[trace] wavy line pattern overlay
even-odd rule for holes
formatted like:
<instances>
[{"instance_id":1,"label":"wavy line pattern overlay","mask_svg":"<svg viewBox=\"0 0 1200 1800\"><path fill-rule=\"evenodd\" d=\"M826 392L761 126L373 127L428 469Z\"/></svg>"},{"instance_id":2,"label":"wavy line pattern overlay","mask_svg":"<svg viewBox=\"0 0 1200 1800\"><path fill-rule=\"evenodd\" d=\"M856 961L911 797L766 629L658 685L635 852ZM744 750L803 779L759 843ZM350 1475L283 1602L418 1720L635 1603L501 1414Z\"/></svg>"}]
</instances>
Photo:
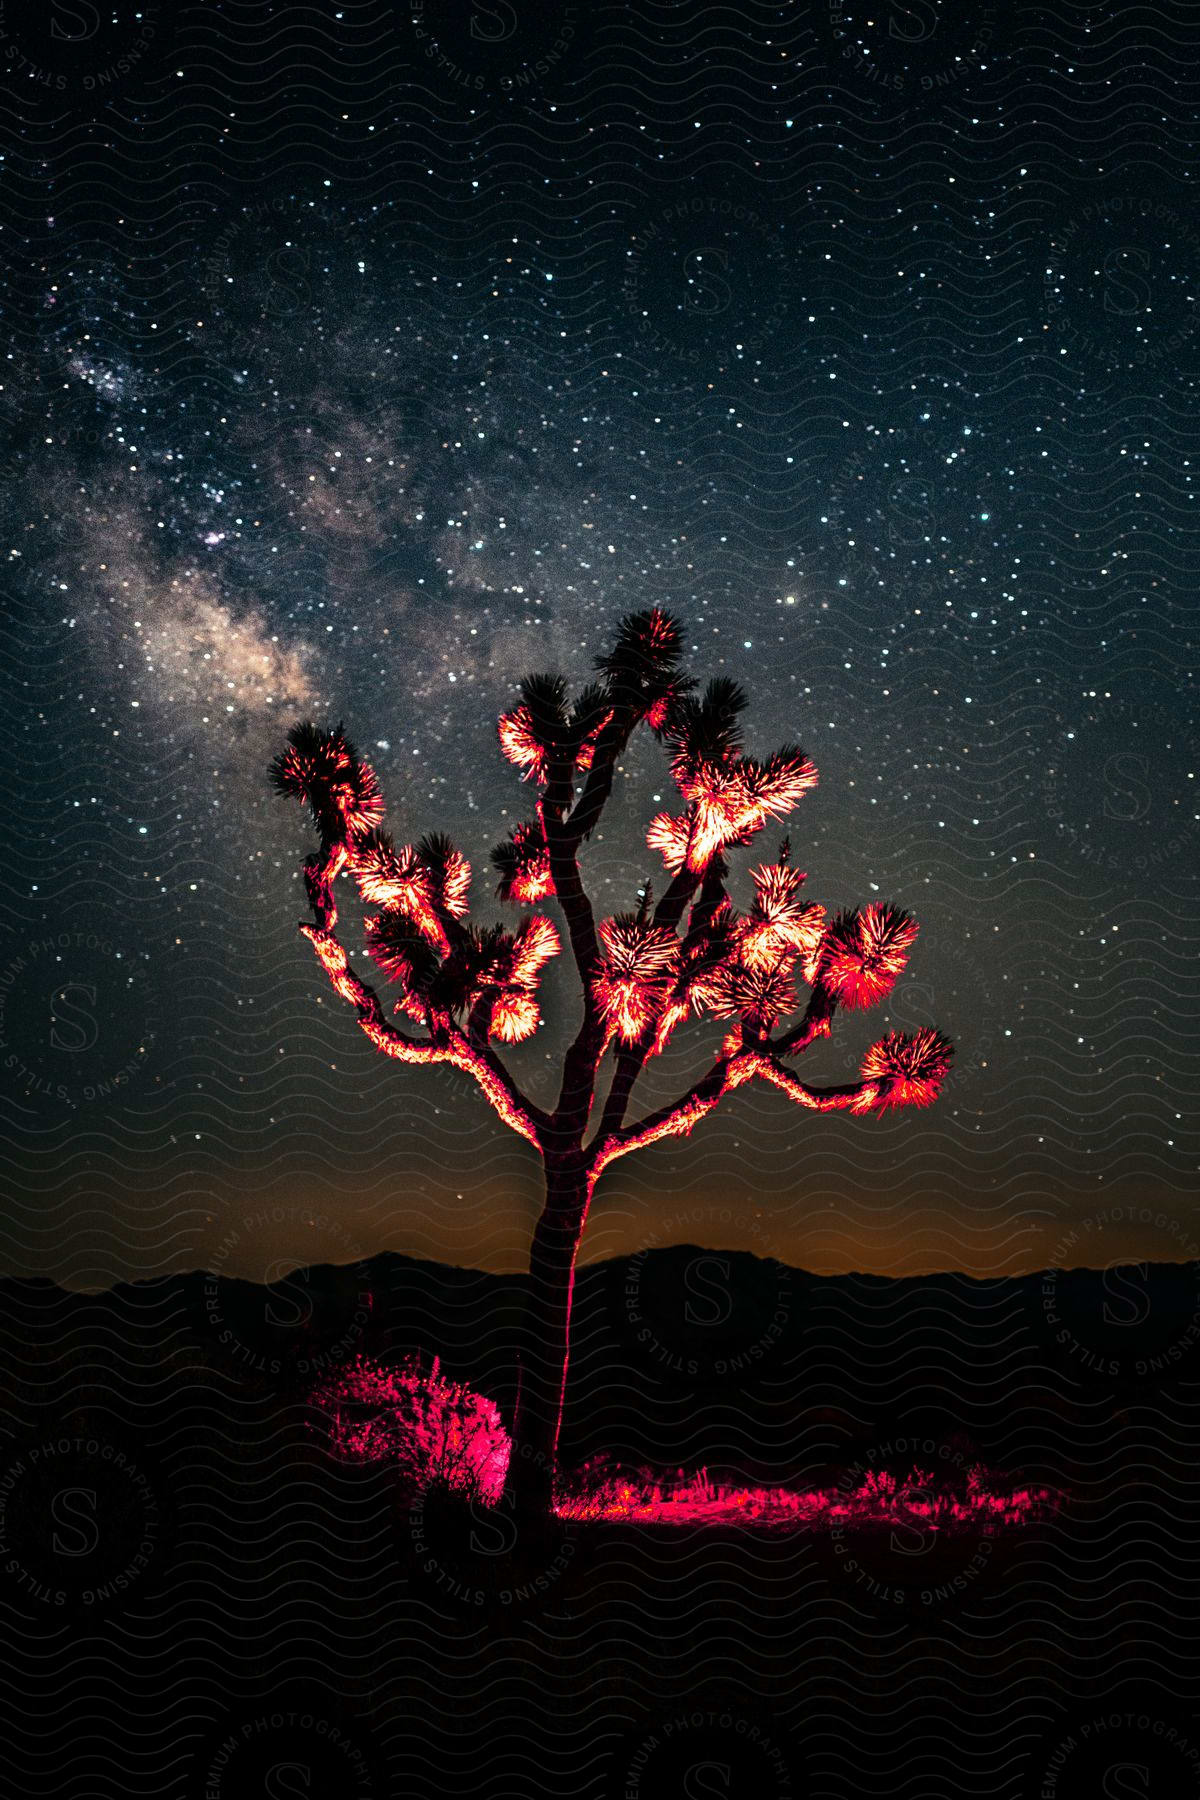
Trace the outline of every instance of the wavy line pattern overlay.
<instances>
[{"instance_id":1,"label":"wavy line pattern overlay","mask_svg":"<svg viewBox=\"0 0 1200 1800\"><path fill-rule=\"evenodd\" d=\"M1131 9L964 0L694 0L124 3L1 4L0 477L7 854L0 900L1 1333L0 1582L8 1761L17 1793L236 1800L245 1794L659 1800L682 1795L1035 1799L1200 1793L1195 1532L1200 1264L1196 1193L1196 385L1200 353L1196 8L1171 0ZM530 668L583 676L621 614L655 605L681 615L695 673L744 683L754 750L798 736L822 775L790 823L794 859L825 906L889 899L922 921L906 975L882 1008L812 1052L818 1080L844 1081L879 1030L943 1029L958 1055L938 1106L874 1119L803 1115L763 1085L743 1090L699 1130L615 1166L597 1193L577 1281L563 1469L686 1473L694 1486L904 1494L877 1527L565 1517L532 1553L504 1513L403 1490L390 1463L339 1456L320 1395L350 1369L417 1358L506 1408L538 1191L535 1162L460 1074L378 1060L301 952L303 825L268 795L264 769L295 719L345 720L387 789L398 841L445 828L469 857L485 916L489 850L533 805L495 748L495 721ZM585 870L605 914L636 906L649 819L673 798L659 747L635 738ZM1055 1501L1012 1530L934 1531L913 1494L968 1485L980 1465ZM547 1106L573 1000L550 969L546 1033L512 1051L521 1082ZM712 1047L697 1030L651 1072L648 1104L697 1078Z\"/></svg>"}]
</instances>

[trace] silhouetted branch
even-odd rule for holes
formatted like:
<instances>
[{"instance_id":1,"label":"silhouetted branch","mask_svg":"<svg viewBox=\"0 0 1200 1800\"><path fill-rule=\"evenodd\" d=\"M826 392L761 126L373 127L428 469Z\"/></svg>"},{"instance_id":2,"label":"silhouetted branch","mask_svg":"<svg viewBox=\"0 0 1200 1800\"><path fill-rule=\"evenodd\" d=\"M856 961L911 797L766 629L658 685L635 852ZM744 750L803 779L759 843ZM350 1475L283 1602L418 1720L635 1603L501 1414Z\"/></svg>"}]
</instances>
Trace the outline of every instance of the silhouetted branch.
<instances>
[{"instance_id":1,"label":"silhouetted branch","mask_svg":"<svg viewBox=\"0 0 1200 1800\"><path fill-rule=\"evenodd\" d=\"M334 845L324 855L317 853L305 860L305 879L317 925L300 924L300 932L310 941L336 992L355 1008L360 1026L377 1050L399 1061L422 1064L450 1063L474 1078L502 1121L539 1150L551 1122L547 1114L527 1100L490 1048L477 1045L447 1018L436 1022L427 1040L409 1037L385 1018L378 994L357 975L333 929L338 916L331 883L347 862L346 845Z\"/></svg>"},{"instance_id":2,"label":"silhouetted branch","mask_svg":"<svg viewBox=\"0 0 1200 1800\"><path fill-rule=\"evenodd\" d=\"M565 839L576 849L595 827L611 794L617 760L628 741L634 722L632 712L617 710L598 736L591 766L580 797L564 823Z\"/></svg>"},{"instance_id":3,"label":"silhouetted branch","mask_svg":"<svg viewBox=\"0 0 1200 1800\"><path fill-rule=\"evenodd\" d=\"M889 1083L875 1079L825 1088L811 1087L781 1065L763 1045L747 1044L718 1059L711 1070L678 1099L662 1106L638 1122L598 1138L591 1151L591 1167L596 1175L615 1159L668 1136L688 1135L695 1125L718 1105L725 1094L758 1076L784 1091L796 1104L817 1112L848 1111L863 1113L875 1110L887 1101Z\"/></svg>"},{"instance_id":4,"label":"silhouetted branch","mask_svg":"<svg viewBox=\"0 0 1200 1800\"><path fill-rule=\"evenodd\" d=\"M655 908L653 918L656 927L677 931L687 905L703 882L701 897L694 906L682 947L685 952L703 937L717 908L726 896L725 881L728 866L718 854L703 875L684 866L676 873ZM620 1129L636 1083L655 1049L655 1029L652 1025L638 1044L618 1052L609 1092L593 1144Z\"/></svg>"},{"instance_id":5,"label":"silhouetted branch","mask_svg":"<svg viewBox=\"0 0 1200 1800\"><path fill-rule=\"evenodd\" d=\"M669 1136L688 1135L697 1123L717 1106L725 1094L752 1078L756 1072L756 1053L739 1051L718 1058L711 1069L682 1096L650 1113L637 1123L597 1138L589 1153L589 1165L596 1176L615 1159Z\"/></svg>"},{"instance_id":6,"label":"silhouetted branch","mask_svg":"<svg viewBox=\"0 0 1200 1800\"><path fill-rule=\"evenodd\" d=\"M813 991L803 1018L780 1038L768 1042L773 1055L797 1055L808 1049L818 1039L831 1036L831 1023L837 1004L836 997L828 994L819 986Z\"/></svg>"}]
</instances>

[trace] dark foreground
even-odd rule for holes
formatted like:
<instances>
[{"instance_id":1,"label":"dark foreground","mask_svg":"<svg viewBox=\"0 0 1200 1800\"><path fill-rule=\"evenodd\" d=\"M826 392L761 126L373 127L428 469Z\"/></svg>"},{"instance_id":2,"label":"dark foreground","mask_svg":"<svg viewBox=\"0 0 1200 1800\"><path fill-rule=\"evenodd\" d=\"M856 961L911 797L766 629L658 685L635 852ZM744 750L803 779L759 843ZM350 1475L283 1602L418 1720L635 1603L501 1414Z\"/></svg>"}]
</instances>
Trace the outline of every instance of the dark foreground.
<instances>
[{"instance_id":1,"label":"dark foreground","mask_svg":"<svg viewBox=\"0 0 1200 1800\"><path fill-rule=\"evenodd\" d=\"M1200 1795L1200 1553L1193 1525L1200 1384L1196 1266L975 1284L963 1278L820 1280L753 1259L678 1249L581 1276L564 1461L573 1467L602 1452L628 1468L707 1468L712 1477L812 1489L913 1466L953 1482L976 1464L1066 1495L1060 1510L1014 1529L932 1533L911 1513L872 1530L560 1524L526 1543L505 1512L401 1494L388 1470L335 1460L306 1397L322 1373L359 1352L387 1359L416 1350L500 1400L520 1283L382 1257L353 1269L312 1271L269 1290L197 1276L75 1297L39 1282L2 1285L6 1443L0 1480L0 1576L11 1791L236 1800L243 1796L579 1796L579 1800L899 1794L918 1799Z\"/></svg>"}]
</instances>

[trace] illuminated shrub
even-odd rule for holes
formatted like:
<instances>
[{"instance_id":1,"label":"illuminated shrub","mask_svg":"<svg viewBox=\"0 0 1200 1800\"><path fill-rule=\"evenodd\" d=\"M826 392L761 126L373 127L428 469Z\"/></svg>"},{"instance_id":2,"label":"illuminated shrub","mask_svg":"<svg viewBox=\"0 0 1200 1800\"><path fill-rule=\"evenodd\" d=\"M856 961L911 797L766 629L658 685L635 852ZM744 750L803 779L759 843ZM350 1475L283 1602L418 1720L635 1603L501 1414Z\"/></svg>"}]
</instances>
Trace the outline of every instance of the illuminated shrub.
<instances>
[{"instance_id":1,"label":"illuminated shrub","mask_svg":"<svg viewBox=\"0 0 1200 1800\"><path fill-rule=\"evenodd\" d=\"M1054 1509L1057 1499L1047 1488L1015 1487L977 1462L964 1481L952 1482L914 1466L906 1475L872 1469L852 1488L791 1489L726 1483L711 1479L706 1469L668 1473L620 1467L605 1455L585 1462L561 1488L555 1510L560 1518L582 1522L830 1527L833 1523L869 1528L897 1519L927 1518L934 1528L948 1532L985 1523L989 1529L1014 1527ZM410 1494L435 1489L494 1505L502 1495L512 1445L493 1402L463 1384L445 1380L436 1358L426 1372L414 1356L394 1368L360 1359L332 1376L312 1397L331 1417L331 1449L349 1461L388 1464Z\"/></svg>"},{"instance_id":2,"label":"illuminated shrub","mask_svg":"<svg viewBox=\"0 0 1200 1800\"><path fill-rule=\"evenodd\" d=\"M415 1355L394 1368L360 1359L340 1371L314 1393L313 1401L331 1414L331 1447L346 1460L387 1463L412 1492L438 1486L491 1503L498 1500L503 1490L511 1446L495 1403L460 1383L448 1381L441 1375L437 1357L426 1372Z\"/></svg>"}]
</instances>

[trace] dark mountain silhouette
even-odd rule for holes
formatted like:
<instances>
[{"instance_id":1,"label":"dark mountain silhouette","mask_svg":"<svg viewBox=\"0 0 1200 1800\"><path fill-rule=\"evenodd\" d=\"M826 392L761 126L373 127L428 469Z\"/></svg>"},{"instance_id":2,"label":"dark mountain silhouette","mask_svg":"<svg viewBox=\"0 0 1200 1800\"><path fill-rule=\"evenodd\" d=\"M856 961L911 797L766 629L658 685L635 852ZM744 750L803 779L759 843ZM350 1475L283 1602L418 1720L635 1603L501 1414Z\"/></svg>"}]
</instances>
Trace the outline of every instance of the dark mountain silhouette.
<instances>
[{"instance_id":1,"label":"dark mountain silhouette","mask_svg":"<svg viewBox=\"0 0 1200 1800\"><path fill-rule=\"evenodd\" d=\"M804 1445L828 1442L832 1462L901 1422L941 1435L971 1433L983 1454L1010 1449L1016 1419L1027 1420L1021 1450L1032 1454L1079 1403L1127 1407L1194 1375L1200 1338L1200 1265L1189 1263L1055 1271L985 1281L954 1273L894 1279L858 1273L826 1278L741 1252L683 1245L584 1267L577 1276L575 1341L564 1426L564 1466L601 1452L657 1468L701 1461L756 1480L789 1481L814 1465ZM89 1391L140 1396L208 1373L232 1391L298 1401L328 1372L360 1354L390 1362L414 1353L509 1407L513 1344L527 1285L522 1275L501 1276L384 1253L359 1264L298 1268L270 1286L199 1272L121 1284L101 1293L67 1292L41 1279L0 1281L0 1318L9 1341L6 1378L21 1390L68 1392L71 1370L88 1367L90 1344L104 1360L89 1376Z\"/></svg>"}]
</instances>

